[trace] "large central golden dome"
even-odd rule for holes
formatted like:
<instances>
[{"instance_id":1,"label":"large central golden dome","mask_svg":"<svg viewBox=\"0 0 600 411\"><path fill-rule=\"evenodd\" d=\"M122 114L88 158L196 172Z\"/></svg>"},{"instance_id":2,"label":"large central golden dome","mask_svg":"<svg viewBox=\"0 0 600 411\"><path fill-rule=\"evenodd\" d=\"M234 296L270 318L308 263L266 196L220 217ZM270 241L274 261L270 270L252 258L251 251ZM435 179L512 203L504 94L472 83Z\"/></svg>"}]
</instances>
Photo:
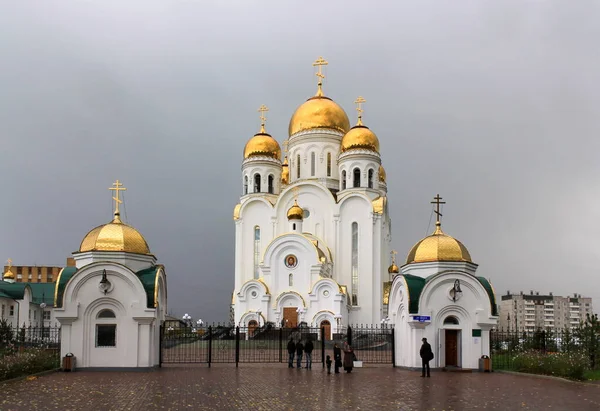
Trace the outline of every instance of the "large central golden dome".
<instances>
[{"instance_id":1,"label":"large central golden dome","mask_svg":"<svg viewBox=\"0 0 600 411\"><path fill-rule=\"evenodd\" d=\"M341 144L341 151L344 152L351 149L365 149L374 151L379 153L379 141L376 135L367 127L361 124L355 126L346 133L342 139Z\"/></svg>"},{"instance_id":2,"label":"large central golden dome","mask_svg":"<svg viewBox=\"0 0 600 411\"><path fill-rule=\"evenodd\" d=\"M321 95L317 95L308 99L308 100L298 107L291 118L289 125L289 137L301 131L313 129L332 129L340 132L345 133L350 129L350 125L348 117L344 110L336 103L329 98Z\"/></svg>"},{"instance_id":3,"label":"large central golden dome","mask_svg":"<svg viewBox=\"0 0 600 411\"><path fill-rule=\"evenodd\" d=\"M442 232L439 220L436 224L436 229L434 233L418 242L410 251L405 264L439 261L455 261L472 262L471 257L467 249L461 242L450 236Z\"/></svg>"},{"instance_id":4,"label":"large central golden dome","mask_svg":"<svg viewBox=\"0 0 600 411\"><path fill-rule=\"evenodd\" d=\"M261 131L261 132L253 136L247 143L244 149L244 160L252 156L264 156L271 157L278 160L281 160L281 149L279 143L270 135Z\"/></svg>"},{"instance_id":5,"label":"large central golden dome","mask_svg":"<svg viewBox=\"0 0 600 411\"><path fill-rule=\"evenodd\" d=\"M141 254L150 254L149 246L144 238L135 228L123 223L120 219L119 213L115 212L114 218L112 222L97 227L91 230L84 238L80 245L79 252L100 251L117 251Z\"/></svg>"}]
</instances>

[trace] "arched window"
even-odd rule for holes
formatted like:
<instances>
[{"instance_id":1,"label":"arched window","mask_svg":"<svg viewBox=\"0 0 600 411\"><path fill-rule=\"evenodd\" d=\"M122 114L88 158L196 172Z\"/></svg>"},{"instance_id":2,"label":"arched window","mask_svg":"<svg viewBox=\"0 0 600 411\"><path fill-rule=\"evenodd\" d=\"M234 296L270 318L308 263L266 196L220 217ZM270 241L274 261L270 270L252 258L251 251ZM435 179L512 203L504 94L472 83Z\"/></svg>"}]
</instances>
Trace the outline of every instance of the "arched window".
<instances>
[{"instance_id":1,"label":"arched window","mask_svg":"<svg viewBox=\"0 0 600 411\"><path fill-rule=\"evenodd\" d=\"M374 171L373 169L369 169L368 172L368 188L373 188L373 179Z\"/></svg>"},{"instance_id":2,"label":"arched window","mask_svg":"<svg viewBox=\"0 0 600 411\"><path fill-rule=\"evenodd\" d=\"M311 176L314 177L316 172L316 156L315 152L312 152L311 155Z\"/></svg>"},{"instance_id":3,"label":"arched window","mask_svg":"<svg viewBox=\"0 0 600 411\"><path fill-rule=\"evenodd\" d=\"M458 325L459 323L458 319L454 316L449 316L444 319L444 324L447 324Z\"/></svg>"},{"instance_id":4,"label":"arched window","mask_svg":"<svg viewBox=\"0 0 600 411\"><path fill-rule=\"evenodd\" d=\"M97 314L97 318L116 318L116 317L113 311L109 309L103 309Z\"/></svg>"},{"instance_id":5,"label":"arched window","mask_svg":"<svg viewBox=\"0 0 600 411\"><path fill-rule=\"evenodd\" d=\"M296 164L297 170L297 179L300 179L301 173L301 164L300 155L297 155L297 166Z\"/></svg>"},{"instance_id":6,"label":"arched window","mask_svg":"<svg viewBox=\"0 0 600 411\"><path fill-rule=\"evenodd\" d=\"M255 193L259 193L261 190L261 178L260 174L255 174L254 177L254 188L253 192Z\"/></svg>"},{"instance_id":7,"label":"arched window","mask_svg":"<svg viewBox=\"0 0 600 411\"><path fill-rule=\"evenodd\" d=\"M296 223L293 223L293 230L296 230Z\"/></svg>"},{"instance_id":8,"label":"arched window","mask_svg":"<svg viewBox=\"0 0 600 411\"><path fill-rule=\"evenodd\" d=\"M274 192L274 179L273 175L269 175L268 178L268 193L273 194Z\"/></svg>"},{"instance_id":9,"label":"arched window","mask_svg":"<svg viewBox=\"0 0 600 411\"><path fill-rule=\"evenodd\" d=\"M254 278L257 279L259 278L259 269L260 247L260 228L259 226L255 226L254 231Z\"/></svg>"},{"instance_id":10,"label":"arched window","mask_svg":"<svg viewBox=\"0 0 600 411\"><path fill-rule=\"evenodd\" d=\"M329 151L327 154L327 177L331 177L331 161L332 159L331 154Z\"/></svg>"},{"instance_id":11,"label":"arched window","mask_svg":"<svg viewBox=\"0 0 600 411\"><path fill-rule=\"evenodd\" d=\"M347 184L346 177L346 172L345 169L342 173L342 190L346 189Z\"/></svg>"},{"instance_id":12,"label":"arched window","mask_svg":"<svg viewBox=\"0 0 600 411\"><path fill-rule=\"evenodd\" d=\"M289 286L292 287L293 285L293 274L290 273L288 277Z\"/></svg>"},{"instance_id":13,"label":"arched window","mask_svg":"<svg viewBox=\"0 0 600 411\"><path fill-rule=\"evenodd\" d=\"M353 187L355 188L359 188L360 186L360 170L359 168L355 168L353 171Z\"/></svg>"},{"instance_id":14,"label":"arched window","mask_svg":"<svg viewBox=\"0 0 600 411\"><path fill-rule=\"evenodd\" d=\"M358 224L355 222L353 222L351 228L351 273L352 295L352 305L357 306L358 304L358 245Z\"/></svg>"},{"instance_id":15,"label":"arched window","mask_svg":"<svg viewBox=\"0 0 600 411\"><path fill-rule=\"evenodd\" d=\"M244 195L248 194L248 176L245 176L244 178L244 182L243 193Z\"/></svg>"}]
</instances>

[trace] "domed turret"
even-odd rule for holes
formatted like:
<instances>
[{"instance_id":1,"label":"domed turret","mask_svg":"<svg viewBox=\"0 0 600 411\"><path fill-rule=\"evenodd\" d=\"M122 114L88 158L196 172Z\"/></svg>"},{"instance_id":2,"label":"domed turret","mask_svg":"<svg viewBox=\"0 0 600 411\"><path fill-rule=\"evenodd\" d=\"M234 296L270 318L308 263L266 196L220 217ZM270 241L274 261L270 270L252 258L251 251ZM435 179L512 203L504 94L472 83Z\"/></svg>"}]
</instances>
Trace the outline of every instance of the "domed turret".
<instances>
[{"instance_id":1,"label":"domed turret","mask_svg":"<svg viewBox=\"0 0 600 411\"><path fill-rule=\"evenodd\" d=\"M255 134L247 143L244 149L244 159L254 156L265 156L273 158L277 160L281 160L281 149L279 143L270 135L264 132L264 127L260 133Z\"/></svg>"},{"instance_id":2,"label":"domed turret","mask_svg":"<svg viewBox=\"0 0 600 411\"><path fill-rule=\"evenodd\" d=\"M8 264L6 270L3 274L2 280L6 282L13 283L15 282L15 276L13 272L12 271L12 260L8 258Z\"/></svg>"},{"instance_id":3,"label":"domed turret","mask_svg":"<svg viewBox=\"0 0 600 411\"><path fill-rule=\"evenodd\" d=\"M79 252L100 251L118 251L141 254L150 254L149 246L143 236L134 228L126 224L121 221L119 212L116 211L113 219L110 223L99 226L93 229L85 236L80 245Z\"/></svg>"},{"instance_id":4,"label":"domed turret","mask_svg":"<svg viewBox=\"0 0 600 411\"><path fill-rule=\"evenodd\" d=\"M342 139L341 146L341 153L352 149L367 149L379 153L379 141L376 135L367 127L361 124L355 126L346 133Z\"/></svg>"},{"instance_id":5,"label":"domed turret","mask_svg":"<svg viewBox=\"0 0 600 411\"><path fill-rule=\"evenodd\" d=\"M295 200L293 206L288 210L287 215L288 220L303 220L303 217L304 211L298 204L297 200Z\"/></svg>"}]
</instances>

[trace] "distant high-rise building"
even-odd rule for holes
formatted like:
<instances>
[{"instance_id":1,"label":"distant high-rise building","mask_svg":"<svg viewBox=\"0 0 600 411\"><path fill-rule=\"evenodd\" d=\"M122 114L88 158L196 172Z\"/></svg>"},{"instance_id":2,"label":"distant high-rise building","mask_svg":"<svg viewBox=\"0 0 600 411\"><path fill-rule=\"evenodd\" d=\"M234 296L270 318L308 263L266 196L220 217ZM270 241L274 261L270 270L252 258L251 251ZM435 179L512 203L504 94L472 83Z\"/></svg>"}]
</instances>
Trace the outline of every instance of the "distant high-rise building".
<instances>
[{"instance_id":1,"label":"distant high-rise building","mask_svg":"<svg viewBox=\"0 0 600 411\"><path fill-rule=\"evenodd\" d=\"M576 327L589 314L593 314L592 299L588 297L583 297L579 294L565 297L552 295L553 293L542 295L538 292L511 294L509 290L505 295L501 296L499 328L506 330L531 331L539 329L563 329Z\"/></svg>"},{"instance_id":2,"label":"distant high-rise building","mask_svg":"<svg viewBox=\"0 0 600 411\"><path fill-rule=\"evenodd\" d=\"M12 265L12 272L15 276L15 282L20 283L51 283L56 281L59 273L64 267L40 266L26 266ZM66 266L74 266L76 262L71 258L67 258ZM5 273L8 271L8 265L5 265L2 272Z\"/></svg>"}]
</instances>

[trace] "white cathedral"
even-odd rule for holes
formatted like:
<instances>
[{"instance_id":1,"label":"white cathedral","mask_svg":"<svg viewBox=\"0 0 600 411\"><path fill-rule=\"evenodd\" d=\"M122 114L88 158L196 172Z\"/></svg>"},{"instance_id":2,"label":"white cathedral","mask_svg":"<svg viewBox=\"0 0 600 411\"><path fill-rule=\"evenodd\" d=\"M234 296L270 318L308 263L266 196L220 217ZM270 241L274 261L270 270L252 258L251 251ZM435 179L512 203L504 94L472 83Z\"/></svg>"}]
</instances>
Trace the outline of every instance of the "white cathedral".
<instances>
[{"instance_id":1,"label":"white cathedral","mask_svg":"<svg viewBox=\"0 0 600 411\"><path fill-rule=\"evenodd\" d=\"M305 323L309 326L325 327L329 338L348 324L378 324L384 316L384 289L399 270L394 263L388 270L391 235L391 221L388 213L386 175L381 162L379 138L362 122L362 96L357 99L358 122L351 128L347 114L337 103L323 94L321 66L328 63L320 57L314 64L318 69L318 92L297 108L290 120L283 161L280 145L265 129L264 105L261 109L262 129L248 141L244 150L242 166L242 194L233 214L235 225L235 287L232 299L233 318L236 325L254 327L270 322L287 327Z\"/></svg>"}]
</instances>

